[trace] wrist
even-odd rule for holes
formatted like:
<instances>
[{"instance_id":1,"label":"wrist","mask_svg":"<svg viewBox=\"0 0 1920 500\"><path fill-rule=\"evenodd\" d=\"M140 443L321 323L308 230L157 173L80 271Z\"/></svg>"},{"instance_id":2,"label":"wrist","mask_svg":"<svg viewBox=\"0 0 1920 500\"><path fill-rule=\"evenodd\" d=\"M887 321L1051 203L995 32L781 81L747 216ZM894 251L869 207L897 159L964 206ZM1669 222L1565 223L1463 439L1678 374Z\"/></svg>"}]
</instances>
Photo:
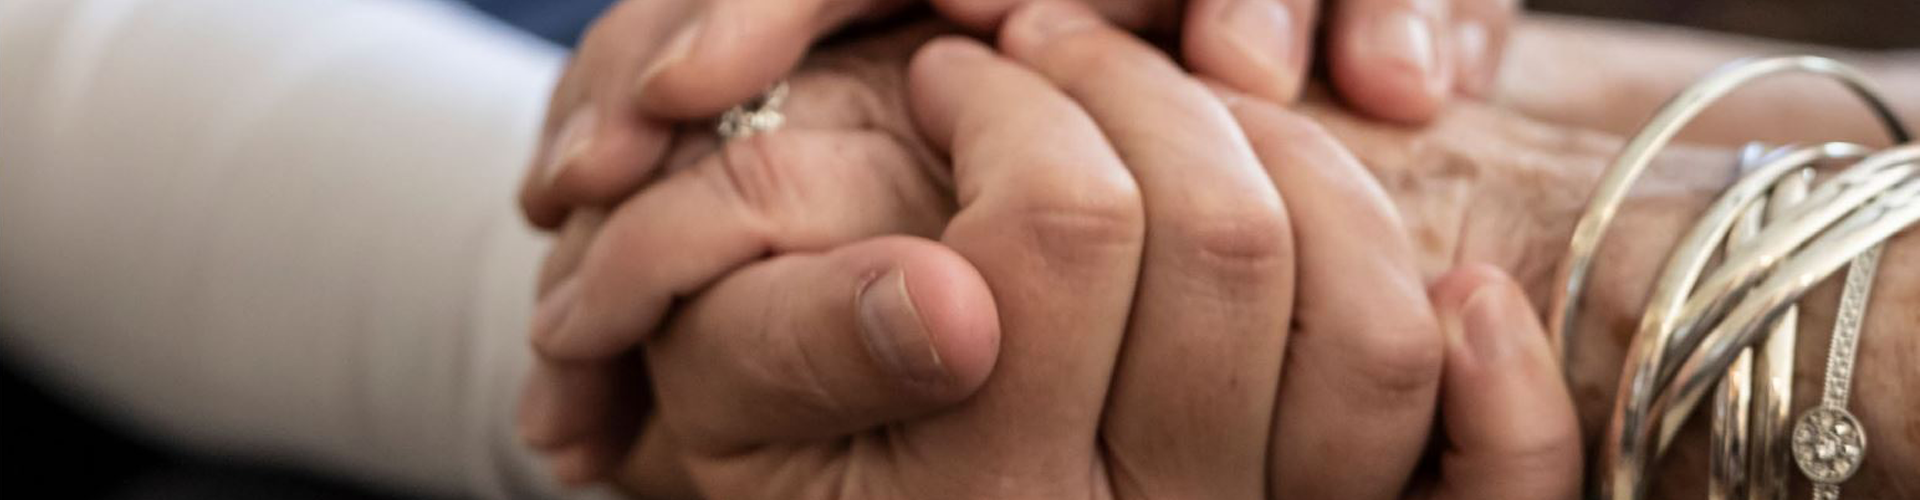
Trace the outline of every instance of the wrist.
<instances>
[{"instance_id":1,"label":"wrist","mask_svg":"<svg viewBox=\"0 0 1920 500\"><path fill-rule=\"evenodd\" d=\"M1463 262L1489 263L1505 269L1526 287L1538 310L1546 311L1555 270L1596 180L1623 142L1622 138L1542 124L1485 105L1463 105L1449 111L1425 130L1388 128L1309 105L1309 111L1356 151L1399 203L1406 228L1420 247L1423 268L1431 277ZM1670 249L1734 177L1735 157L1732 149L1673 146L1662 153L1623 206L1597 256L1578 331L1569 337L1578 355L1571 362L1569 380L1589 444L1606 425L1627 344L1637 330L1642 309ZM1901 473L1920 463L1920 411L1920 395L1901 390L1920 383L1920 370L1910 359L1920 352L1920 338L1908 334L1917 319L1902 305L1920 294L1920 257L1904 242L1916 236L1902 235L1889 242L1860 345L1853 408L1870 437L1869 455L1861 473L1848 483L1848 489L1865 493L1920 490L1920 480ZM1839 279L1829 279L1802 299L1792 415L1797 415L1818 401L1827 345L1839 299ZM1656 498L1696 498L1704 495L1707 448L1704 412L1696 412L1657 474Z\"/></svg>"},{"instance_id":2,"label":"wrist","mask_svg":"<svg viewBox=\"0 0 1920 500\"><path fill-rule=\"evenodd\" d=\"M1302 110L1320 121L1367 165L1398 203L1405 228L1419 245L1422 269L1431 277L1467 262L1500 266L1525 286L1543 313L1553 275L1595 183L1624 141L1610 134L1547 124L1486 104L1464 103L1452 107L1424 129L1392 127L1357 118L1324 103L1307 103ZM1693 217L1733 179L1734 155L1730 149L1675 146L1660 156L1624 205L1600 255L1605 276L1596 276L1595 288L1607 288L1609 293L1589 293L1590 300L1603 297L1631 304L1636 317L1641 289L1649 286L1667 248L1693 224Z\"/></svg>"}]
</instances>

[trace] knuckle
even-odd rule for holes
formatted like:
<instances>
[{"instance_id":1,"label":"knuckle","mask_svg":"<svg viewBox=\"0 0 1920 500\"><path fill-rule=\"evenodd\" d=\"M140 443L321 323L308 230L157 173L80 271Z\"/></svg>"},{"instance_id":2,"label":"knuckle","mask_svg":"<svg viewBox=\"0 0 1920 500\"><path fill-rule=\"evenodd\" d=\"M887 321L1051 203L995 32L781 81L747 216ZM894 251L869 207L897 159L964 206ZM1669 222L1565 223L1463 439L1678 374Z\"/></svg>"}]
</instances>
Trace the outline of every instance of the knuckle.
<instances>
[{"instance_id":1,"label":"knuckle","mask_svg":"<svg viewBox=\"0 0 1920 500\"><path fill-rule=\"evenodd\" d=\"M1294 256L1289 223L1283 208L1275 203L1248 203L1241 206L1221 208L1192 209L1173 217L1167 230L1188 257L1189 263L1220 278L1242 281L1264 281L1278 276L1278 272L1291 269Z\"/></svg>"},{"instance_id":2,"label":"knuckle","mask_svg":"<svg viewBox=\"0 0 1920 500\"><path fill-rule=\"evenodd\" d=\"M1373 319L1374 327L1366 329L1356 340L1359 344L1357 355L1352 365L1368 383L1388 394L1422 393L1435 387L1442 372L1444 359L1444 343L1436 321L1428 315Z\"/></svg>"},{"instance_id":3,"label":"knuckle","mask_svg":"<svg viewBox=\"0 0 1920 500\"><path fill-rule=\"evenodd\" d=\"M773 398L778 399L769 403L805 414L828 416L846 415L847 402L830 387L831 374L824 372L827 367L815 359L808 345L790 321L769 312L763 315L758 334L764 354L759 356L727 356L742 362L741 370L751 383L760 387Z\"/></svg>"},{"instance_id":4,"label":"knuckle","mask_svg":"<svg viewBox=\"0 0 1920 500\"><path fill-rule=\"evenodd\" d=\"M1080 177L1070 182L1039 182L1026 184L1019 196L1014 219L1020 227L1039 242L1043 252L1063 256L1077 255L1094 248L1121 246L1138 246L1144 238L1145 226L1141 196L1131 177L1122 171L1111 174ZM1064 169L1043 169L1054 172Z\"/></svg>"},{"instance_id":5,"label":"knuckle","mask_svg":"<svg viewBox=\"0 0 1920 500\"><path fill-rule=\"evenodd\" d=\"M1077 206L1046 206L1036 205L1024 210L1020 218L1020 225L1039 242L1043 253L1056 256L1068 256L1084 254L1093 249L1118 246L1137 246L1141 240L1144 225L1139 223L1139 217L1109 207Z\"/></svg>"},{"instance_id":6,"label":"knuckle","mask_svg":"<svg viewBox=\"0 0 1920 500\"><path fill-rule=\"evenodd\" d=\"M796 194L798 177L795 164L804 152L795 147L796 143L773 135L756 135L740 140L732 141L719 151L717 168L707 169L711 178L717 183L719 189L753 214L764 216L776 216L786 213L785 208L792 206Z\"/></svg>"},{"instance_id":7,"label":"knuckle","mask_svg":"<svg viewBox=\"0 0 1920 500\"><path fill-rule=\"evenodd\" d=\"M722 149L716 164L705 173L728 206L738 207L751 229L787 248L812 247L835 244L879 234L909 233L922 234L937 232L952 210L939 190L919 169L913 157L890 138L875 135L787 133L775 132L737 140Z\"/></svg>"}]
</instances>

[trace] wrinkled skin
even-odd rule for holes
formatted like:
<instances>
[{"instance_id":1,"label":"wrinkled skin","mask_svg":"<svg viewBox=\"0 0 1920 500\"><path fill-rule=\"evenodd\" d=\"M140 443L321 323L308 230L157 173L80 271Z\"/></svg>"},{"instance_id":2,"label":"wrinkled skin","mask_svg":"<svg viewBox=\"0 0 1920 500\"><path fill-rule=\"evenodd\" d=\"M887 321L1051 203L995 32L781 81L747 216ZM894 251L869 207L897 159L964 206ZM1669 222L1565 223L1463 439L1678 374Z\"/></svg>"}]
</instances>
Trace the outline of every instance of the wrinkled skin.
<instances>
[{"instance_id":1,"label":"wrinkled skin","mask_svg":"<svg viewBox=\"0 0 1920 500\"><path fill-rule=\"evenodd\" d=\"M1358 119L1311 96L1303 108L1359 156L1392 196L1425 274L1432 277L1459 261L1489 262L1508 270L1525 284L1537 306L1545 306L1547 282L1588 186L1618 142L1614 137L1529 121L1491 106L1461 106L1442 115L1429 129L1409 130ZM1606 268L1592 289L1585 336L1576 337L1582 357L1573 367L1575 396L1585 433L1593 437L1602 425L1617 375L1617 362L1663 250L1726 177L1730 156L1721 150L1680 148L1667 156L1616 224L1639 229L1610 238L1600 262ZM950 188L938 155L911 128L902 87L907 50L924 33L837 47L811 60L796 81L792 116L816 120L803 128L844 128L874 132L891 139L859 147L895 149L868 156L913 158L912 168L889 175L926 175L942 193ZM1865 471L1849 484L1849 490L1896 496L1913 494L1912 478L1896 474L1916 463L1920 424L1915 399L1897 388L1920 380L1920 373L1898 359L1920 351L1920 344L1903 336L1873 335L1873 331L1897 331L1916 320L1884 305L1910 302L1915 292L1914 260L1897 241L1889 251L1868 334L1863 340L1857 387L1860 415L1875 439ZM1692 498L1701 494L1704 447L1700 428L1685 433L1657 491L1665 498ZM1811 294L1804 304L1803 331L1824 331L1838 294L1830 284ZM648 469L664 461L639 459L623 472L623 481L651 493L676 472ZM1817 373L1823 336L1805 336L1800 347L1802 373ZM711 151L710 143L694 141L675 154L687 165ZM1802 376L1796 407L1811 405L1815 382ZM901 232L931 235L938 222ZM665 456L655 448L642 446L636 457ZM926 211L936 221L945 205ZM592 228L582 224L570 233L590 233ZM837 175L866 175L852 170Z\"/></svg>"}]
</instances>

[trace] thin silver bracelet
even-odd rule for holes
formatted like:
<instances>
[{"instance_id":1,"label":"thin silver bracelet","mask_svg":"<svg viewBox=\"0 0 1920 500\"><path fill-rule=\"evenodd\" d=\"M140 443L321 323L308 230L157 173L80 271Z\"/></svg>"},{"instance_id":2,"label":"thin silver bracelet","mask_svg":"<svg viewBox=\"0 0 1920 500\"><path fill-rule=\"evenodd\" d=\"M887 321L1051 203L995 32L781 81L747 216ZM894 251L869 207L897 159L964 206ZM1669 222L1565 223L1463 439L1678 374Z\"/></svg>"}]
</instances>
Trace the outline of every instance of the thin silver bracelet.
<instances>
[{"instance_id":1,"label":"thin silver bracelet","mask_svg":"<svg viewBox=\"0 0 1920 500\"><path fill-rule=\"evenodd\" d=\"M1792 386L1794 345L1797 334L1797 307L1789 307L1772 325L1763 345L1745 350L1728 370L1715 393L1711 417L1708 499L1785 500L1788 455L1781 446L1788 423ZM1777 221L1806 198L1813 171L1802 168L1779 179L1768 198L1756 201L1740 218L1729 234L1728 252L1751 241L1768 220ZM1744 176L1753 172L1761 163L1790 149L1770 150L1755 142L1742 149L1738 173Z\"/></svg>"},{"instance_id":2,"label":"thin silver bracelet","mask_svg":"<svg viewBox=\"0 0 1920 500\"><path fill-rule=\"evenodd\" d=\"M1880 243L1920 220L1920 145L1909 145L1875 151L1860 146L1837 143L1789 148L1743 158L1752 168L1723 193L1675 247L1656 281L1639 329L1629 343L1611 419L1601 446L1592 491L1602 499L1637 500L1648 490L1646 466L1663 453L1676 431L1709 389L1723 388L1716 405L1713 493L1725 497L1744 487L1749 498L1778 498L1785 492L1779 443L1790 397L1792 322L1783 318L1809 288L1852 261L1849 293L1855 304L1847 314L1863 314L1866 297L1850 291L1871 282ZM1686 90L1658 112L1604 174L1575 230L1557 276L1549 333L1566 361L1575 355L1570 337L1596 251L1631 184L1682 127L1716 100L1754 79L1782 73L1812 73L1835 78L1864 99L1899 144L1911 141L1909 133L1857 71L1833 61L1815 57L1785 57L1730 65ZM1864 434L1843 408L1848 378L1829 376L1828 394L1842 398L1800 418L1806 435L1847 434L1858 441L1793 439L1795 452L1805 440L1808 457L1825 457L1829 462L1801 466L1809 475L1856 471L1859 463L1847 457L1864 454ZM1762 209L1764 193L1804 181L1802 170L1830 159L1858 159L1847 170L1806 193L1803 202ZM1850 373L1859 317L1836 326L1834 357L1828 373ZM1730 251L1709 272L1708 265L1724 242ZM1768 213L1764 228L1754 227L1762 210ZM1836 488L1823 488L1828 498L1838 493Z\"/></svg>"},{"instance_id":3,"label":"thin silver bracelet","mask_svg":"<svg viewBox=\"0 0 1920 500\"><path fill-rule=\"evenodd\" d=\"M1753 348L1744 349L1726 371L1715 391L1710 421L1710 447L1708 500L1732 500L1746 498L1749 484L1747 461L1750 455L1751 421L1749 412L1753 396ZM1751 243L1765 222L1771 200L1764 198L1755 201L1738 217L1727 238L1724 251L1729 259L1738 249ZM1759 161L1765 150L1750 144L1741 154L1739 172L1746 173Z\"/></svg>"},{"instance_id":4,"label":"thin silver bracelet","mask_svg":"<svg viewBox=\"0 0 1920 500\"><path fill-rule=\"evenodd\" d=\"M1876 246L1854 259L1845 280L1845 287L1830 344L1821 405L1802 414L1793 430L1792 454L1800 469L1813 484L1813 499L1818 500L1838 500L1841 483L1857 472L1865 456L1867 441L1864 428L1847 409L1856 348L1883 246Z\"/></svg>"},{"instance_id":5,"label":"thin silver bracelet","mask_svg":"<svg viewBox=\"0 0 1920 500\"><path fill-rule=\"evenodd\" d=\"M1788 493L1788 472L1793 465L1786 447L1792 401L1795 354L1798 332L1798 306L1789 306L1777 321L1760 348L1754 351L1753 373L1754 389L1750 405L1748 479L1748 498L1755 500L1786 500ZM1814 173L1810 168L1780 179L1774 190L1768 217L1776 219L1806 199Z\"/></svg>"}]
</instances>

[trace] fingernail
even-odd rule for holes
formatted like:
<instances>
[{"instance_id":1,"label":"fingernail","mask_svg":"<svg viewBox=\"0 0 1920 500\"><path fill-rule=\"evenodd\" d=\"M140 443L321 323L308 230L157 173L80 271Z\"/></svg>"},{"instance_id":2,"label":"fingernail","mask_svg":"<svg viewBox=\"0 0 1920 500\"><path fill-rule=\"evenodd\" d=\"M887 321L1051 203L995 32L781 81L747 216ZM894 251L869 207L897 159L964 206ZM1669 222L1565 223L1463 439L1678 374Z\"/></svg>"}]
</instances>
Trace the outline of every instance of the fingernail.
<instances>
[{"instance_id":1,"label":"fingernail","mask_svg":"<svg viewBox=\"0 0 1920 500\"><path fill-rule=\"evenodd\" d=\"M1491 94L1497 75L1497 61L1490 33L1484 24L1476 21L1466 21L1456 26L1452 37L1455 48L1456 73L1460 88L1465 94L1478 97L1485 97Z\"/></svg>"},{"instance_id":2,"label":"fingernail","mask_svg":"<svg viewBox=\"0 0 1920 500\"><path fill-rule=\"evenodd\" d=\"M1271 89L1276 95L1265 97L1290 99L1298 91L1300 77L1294 67L1295 34L1289 9L1277 0L1236 0L1220 13L1223 26L1231 41L1251 61L1262 66L1272 77L1277 88Z\"/></svg>"},{"instance_id":3,"label":"fingernail","mask_svg":"<svg viewBox=\"0 0 1920 500\"><path fill-rule=\"evenodd\" d=\"M652 62L637 75L635 88L641 98L648 94L648 88L656 77L670 67L686 59L693 45L702 32L705 19L704 15L696 15L663 44L660 50L654 54Z\"/></svg>"},{"instance_id":4,"label":"fingernail","mask_svg":"<svg viewBox=\"0 0 1920 500\"><path fill-rule=\"evenodd\" d=\"M1043 1L1031 4L1020 27L1037 46L1042 45L1064 36L1098 26L1101 20L1077 2L1055 1Z\"/></svg>"},{"instance_id":5,"label":"fingernail","mask_svg":"<svg viewBox=\"0 0 1920 500\"><path fill-rule=\"evenodd\" d=\"M1406 68L1424 79L1433 78L1438 66L1438 55L1434 31L1427 18L1411 10L1401 10L1375 19L1370 27L1370 31L1366 36L1367 49L1373 56Z\"/></svg>"},{"instance_id":6,"label":"fingernail","mask_svg":"<svg viewBox=\"0 0 1920 500\"><path fill-rule=\"evenodd\" d=\"M918 383L937 383L945 379L946 371L906 287L903 272L892 270L869 283L859 296L858 306L861 332L870 353L884 369Z\"/></svg>"},{"instance_id":7,"label":"fingernail","mask_svg":"<svg viewBox=\"0 0 1920 500\"><path fill-rule=\"evenodd\" d=\"M569 166L581 162L590 146L597 125L596 114L590 104L582 104L579 108L572 111L562 124L549 148L547 155L543 160L542 173L544 183L551 185Z\"/></svg>"},{"instance_id":8,"label":"fingernail","mask_svg":"<svg viewBox=\"0 0 1920 500\"><path fill-rule=\"evenodd\" d=\"M536 343L548 343L558 334L578 299L580 284L577 276L570 276L554 287L537 305L532 320L532 340Z\"/></svg>"},{"instance_id":9,"label":"fingernail","mask_svg":"<svg viewBox=\"0 0 1920 500\"><path fill-rule=\"evenodd\" d=\"M1463 303L1461 317L1463 334L1466 343L1479 363L1492 364L1500 362L1511 355L1513 342L1509 336L1521 334L1524 330L1517 325L1512 325L1509 319L1513 317L1514 298L1497 286L1489 285L1480 287Z\"/></svg>"}]
</instances>

